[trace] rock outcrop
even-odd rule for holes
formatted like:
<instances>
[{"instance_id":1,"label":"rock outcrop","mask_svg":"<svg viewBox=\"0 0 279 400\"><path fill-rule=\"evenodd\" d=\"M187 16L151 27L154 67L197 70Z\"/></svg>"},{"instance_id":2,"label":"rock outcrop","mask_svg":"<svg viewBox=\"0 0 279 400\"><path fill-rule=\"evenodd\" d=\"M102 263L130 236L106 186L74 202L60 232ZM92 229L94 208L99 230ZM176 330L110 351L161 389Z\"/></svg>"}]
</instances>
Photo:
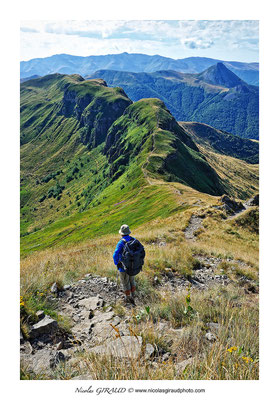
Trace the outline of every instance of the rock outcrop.
<instances>
[{"instance_id":1,"label":"rock outcrop","mask_svg":"<svg viewBox=\"0 0 279 400\"><path fill-rule=\"evenodd\" d=\"M106 139L107 132L110 127L123 113L126 108L132 103L123 90L119 88L108 88L104 81L97 80L82 82L78 84L74 84L66 85L64 92L60 113L68 118L73 117L79 121L81 129L80 140L85 145L96 147Z\"/></svg>"},{"instance_id":2,"label":"rock outcrop","mask_svg":"<svg viewBox=\"0 0 279 400\"><path fill-rule=\"evenodd\" d=\"M242 202L238 202L226 195L223 195L220 200L221 204L223 205L225 209L228 213L232 214L240 212L245 209L245 207Z\"/></svg>"},{"instance_id":3,"label":"rock outcrop","mask_svg":"<svg viewBox=\"0 0 279 400\"><path fill-rule=\"evenodd\" d=\"M29 338L34 339L42 335L55 333L58 329L58 325L57 321L54 320L48 316L45 316L43 319L34 325L32 327L29 333Z\"/></svg>"}]
</instances>

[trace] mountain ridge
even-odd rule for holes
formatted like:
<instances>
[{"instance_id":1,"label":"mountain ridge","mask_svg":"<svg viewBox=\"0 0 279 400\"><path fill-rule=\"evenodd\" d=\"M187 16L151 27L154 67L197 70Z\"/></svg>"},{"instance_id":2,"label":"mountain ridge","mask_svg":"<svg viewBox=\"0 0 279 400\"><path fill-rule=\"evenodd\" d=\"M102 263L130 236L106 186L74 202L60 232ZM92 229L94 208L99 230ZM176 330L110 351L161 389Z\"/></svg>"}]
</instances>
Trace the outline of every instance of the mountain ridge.
<instances>
[{"instance_id":1,"label":"mountain ridge","mask_svg":"<svg viewBox=\"0 0 279 400\"><path fill-rule=\"evenodd\" d=\"M71 76L55 74L21 84L21 241L23 253L55 245L61 242L66 243L111 233L128 218L135 227L157 218L167 217L189 206L177 198L177 187L200 196L217 196L232 190L244 198L255 191L256 187L251 190L247 183L255 181L255 174L248 176L245 183L236 179L239 169L245 167L248 173L252 167L244 161L236 163L236 173L232 172L231 189L223 173L216 172L216 163L211 154L209 163L206 154L200 150L191 137L177 122L163 102L157 99L145 99L132 103L121 88L110 88L101 80L85 80L77 75ZM112 117L110 123L99 135L98 126L104 127L103 120ZM124 101L124 105L114 108ZM226 158L221 162L226 165Z\"/></svg>"},{"instance_id":2,"label":"mountain ridge","mask_svg":"<svg viewBox=\"0 0 279 400\"><path fill-rule=\"evenodd\" d=\"M259 81L258 63L248 63L233 61L227 61L216 59L201 57L190 57L182 59L174 59L157 55L149 55L137 53L121 53L119 54L114 54L95 56L74 56L66 54L59 54L48 57L32 59L27 61L21 61L21 78L25 78L32 75L45 75L57 72L69 74L78 73L84 76L101 69L113 69L134 72L154 72L160 70L174 70L182 72L195 73L199 73L218 62L222 62L234 73L249 84L258 85Z\"/></svg>"},{"instance_id":3,"label":"mountain ridge","mask_svg":"<svg viewBox=\"0 0 279 400\"><path fill-rule=\"evenodd\" d=\"M143 72L139 73L105 70L98 71L90 76L92 78L101 78L105 80L109 86L119 86L123 87L128 96L134 101L138 101L142 98L159 98L165 103L177 120L184 121L194 121L211 125L218 129L232 133L236 135L253 139L258 139L259 135L259 118L258 114L259 100L259 94L258 87L247 84L222 65L221 69L213 66L207 70L200 74L188 74L176 71L159 71L152 73ZM227 78L227 86L224 85L226 80ZM223 82L223 86L219 85Z\"/></svg>"}]
</instances>

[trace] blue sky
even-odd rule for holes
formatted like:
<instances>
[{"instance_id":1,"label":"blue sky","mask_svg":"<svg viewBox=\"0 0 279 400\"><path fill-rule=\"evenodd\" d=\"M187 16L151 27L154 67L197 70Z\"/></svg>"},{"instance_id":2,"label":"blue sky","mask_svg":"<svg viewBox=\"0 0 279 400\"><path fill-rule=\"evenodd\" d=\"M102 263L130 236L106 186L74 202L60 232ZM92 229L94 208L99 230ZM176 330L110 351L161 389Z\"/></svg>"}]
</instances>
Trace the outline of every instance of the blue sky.
<instances>
[{"instance_id":1,"label":"blue sky","mask_svg":"<svg viewBox=\"0 0 279 400\"><path fill-rule=\"evenodd\" d=\"M21 60L28 60L33 58L50 56L54 54L64 53L82 56L108 54L115 54L124 52L133 53L143 53L151 55L157 54L173 58L182 58L194 56L210 57L219 59L251 62L258 61L259 23L255 20L151 20L100 20L42 21L35 20L31 21L21 21Z\"/></svg>"}]
</instances>

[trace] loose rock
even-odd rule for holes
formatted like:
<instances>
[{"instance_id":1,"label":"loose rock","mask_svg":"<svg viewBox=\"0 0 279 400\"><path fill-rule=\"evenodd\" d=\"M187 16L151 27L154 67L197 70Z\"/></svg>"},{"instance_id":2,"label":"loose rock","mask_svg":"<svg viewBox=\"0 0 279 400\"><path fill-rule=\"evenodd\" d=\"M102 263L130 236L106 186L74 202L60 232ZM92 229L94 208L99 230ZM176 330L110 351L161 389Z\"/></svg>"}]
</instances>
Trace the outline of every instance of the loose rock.
<instances>
[{"instance_id":1,"label":"loose rock","mask_svg":"<svg viewBox=\"0 0 279 400\"><path fill-rule=\"evenodd\" d=\"M45 317L45 314L43 310L40 310L36 312L36 315L40 321L41 320Z\"/></svg>"},{"instance_id":2,"label":"loose rock","mask_svg":"<svg viewBox=\"0 0 279 400\"><path fill-rule=\"evenodd\" d=\"M154 353L155 351L154 346L149 343L147 343L145 349L145 357L144 355L145 360L149 359Z\"/></svg>"},{"instance_id":3,"label":"loose rock","mask_svg":"<svg viewBox=\"0 0 279 400\"><path fill-rule=\"evenodd\" d=\"M92 349L96 354L124 358L130 358L135 359L139 357L141 352L142 341L142 337L138 336L137 337L133 336L123 336L123 337L116 339L113 341L108 341L103 345L97 346Z\"/></svg>"},{"instance_id":4,"label":"loose rock","mask_svg":"<svg viewBox=\"0 0 279 400\"><path fill-rule=\"evenodd\" d=\"M56 282L55 281L51 287L50 291L52 292L50 293L57 293L58 291L58 287Z\"/></svg>"},{"instance_id":5,"label":"loose rock","mask_svg":"<svg viewBox=\"0 0 279 400\"><path fill-rule=\"evenodd\" d=\"M78 302L79 307L83 307L90 311L94 311L95 310L99 307L102 307L104 302L99 296L95 296L95 297L86 298Z\"/></svg>"},{"instance_id":6,"label":"loose rock","mask_svg":"<svg viewBox=\"0 0 279 400\"><path fill-rule=\"evenodd\" d=\"M205 335L205 337L208 341L213 342L214 342L218 339L217 338L215 334L211 332L207 332Z\"/></svg>"},{"instance_id":7,"label":"loose rock","mask_svg":"<svg viewBox=\"0 0 279 400\"><path fill-rule=\"evenodd\" d=\"M44 318L36 324L32 326L31 331L30 329L29 335L30 339L33 339L41 335L45 334L49 334L54 332L58 330L58 326L57 321L54 320L48 316L44 316L46 317Z\"/></svg>"}]
</instances>

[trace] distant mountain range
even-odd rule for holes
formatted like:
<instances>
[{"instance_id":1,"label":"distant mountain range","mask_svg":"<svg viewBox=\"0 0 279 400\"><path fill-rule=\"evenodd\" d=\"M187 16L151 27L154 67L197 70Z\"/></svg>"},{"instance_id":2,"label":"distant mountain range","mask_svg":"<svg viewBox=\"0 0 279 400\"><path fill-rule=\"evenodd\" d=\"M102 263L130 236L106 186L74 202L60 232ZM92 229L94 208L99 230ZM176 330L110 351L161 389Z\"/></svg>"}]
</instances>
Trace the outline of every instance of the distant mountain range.
<instances>
[{"instance_id":1,"label":"distant mountain range","mask_svg":"<svg viewBox=\"0 0 279 400\"><path fill-rule=\"evenodd\" d=\"M82 57L65 54L60 54L49 57L32 59L28 61L23 61L19 64L21 69L20 78L26 78L35 75L43 76L51 73L72 74L77 73L83 76L90 75L96 71L101 69L105 69L130 72L154 72L162 70L172 70L185 73L199 73L210 67L218 62L222 62L225 66L248 84L255 85L259 85L259 64L255 62L249 63L230 61L201 57L190 57L182 59L174 59L157 55L152 56L144 54L130 54L125 52L120 54L114 54L95 56Z\"/></svg>"},{"instance_id":2,"label":"distant mountain range","mask_svg":"<svg viewBox=\"0 0 279 400\"><path fill-rule=\"evenodd\" d=\"M152 73L136 73L120 71L102 70L96 72L86 79L100 78L105 80L110 87L121 86L132 101L137 101L143 98L158 98L162 100L176 119L180 121L194 121L208 124L217 128L245 138L259 139L259 87L249 85L231 71L223 63L218 63L197 74L187 74L175 71L160 71Z\"/></svg>"}]
</instances>

